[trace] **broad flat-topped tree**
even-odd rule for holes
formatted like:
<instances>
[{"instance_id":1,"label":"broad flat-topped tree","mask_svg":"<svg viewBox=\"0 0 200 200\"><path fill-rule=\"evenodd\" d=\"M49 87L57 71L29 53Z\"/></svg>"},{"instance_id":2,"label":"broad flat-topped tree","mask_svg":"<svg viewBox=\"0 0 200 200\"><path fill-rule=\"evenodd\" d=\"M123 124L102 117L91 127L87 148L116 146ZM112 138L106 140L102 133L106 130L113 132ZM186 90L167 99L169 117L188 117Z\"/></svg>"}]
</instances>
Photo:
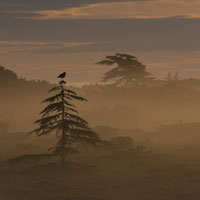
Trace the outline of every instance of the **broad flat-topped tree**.
<instances>
[{"instance_id":1,"label":"broad flat-topped tree","mask_svg":"<svg viewBox=\"0 0 200 200\"><path fill-rule=\"evenodd\" d=\"M125 54L116 53L116 54L112 56L108 56L103 60L99 62L95 63L97 64L106 65L110 66L117 65L117 66L104 74L104 76L103 81L108 82L106 81L115 80L116 85L132 86L134 85L139 86L137 85L142 84L146 81L149 80L153 80L152 74L146 71L146 66L141 63L140 63L136 57L131 55Z\"/></svg>"},{"instance_id":2,"label":"broad flat-topped tree","mask_svg":"<svg viewBox=\"0 0 200 200\"><path fill-rule=\"evenodd\" d=\"M73 153L78 152L77 144L83 144L84 146L89 144L94 145L100 140L98 135L89 128L87 121L80 117L76 108L71 102L73 100L84 101L88 101L84 98L79 96L73 91L65 88L66 83L64 80L66 74L62 73L61 76L57 77L61 79L58 85L50 90L50 93L54 92L55 94L42 101L42 103L47 103L47 105L40 114L41 118L34 123L40 126L30 133L34 133L38 136L47 135L51 133L56 133L58 137L58 141L55 147L50 149L54 155L60 156L61 165L65 165L65 159L66 155Z\"/></svg>"}]
</instances>

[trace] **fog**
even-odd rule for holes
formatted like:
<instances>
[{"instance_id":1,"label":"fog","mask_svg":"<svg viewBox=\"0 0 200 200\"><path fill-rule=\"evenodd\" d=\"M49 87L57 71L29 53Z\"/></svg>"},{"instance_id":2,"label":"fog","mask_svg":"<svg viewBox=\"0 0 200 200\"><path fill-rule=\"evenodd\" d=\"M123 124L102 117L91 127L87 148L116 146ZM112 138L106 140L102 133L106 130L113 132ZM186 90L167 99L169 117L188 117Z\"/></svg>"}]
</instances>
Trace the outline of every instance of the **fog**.
<instances>
[{"instance_id":1,"label":"fog","mask_svg":"<svg viewBox=\"0 0 200 200\"><path fill-rule=\"evenodd\" d=\"M0 76L0 90L1 94L0 105L0 198L4 200L43 199L54 200L67 199L78 200L109 199L124 200L135 199L139 200L190 199L195 200L199 199L200 142L200 79L191 79L168 78L161 80L156 79L144 85L136 87L125 87L101 83L84 85L79 87L66 84L66 88L89 100L82 102L74 101L80 116L87 120L90 126L100 137L104 142L94 147L90 146L86 149L80 146L80 153L68 156L65 169L59 167L57 158L42 160L30 161L26 155L34 155L45 154L49 148L56 144L56 134L38 137L33 134L27 134L37 126L32 123L39 118L39 114L44 107L41 102L50 95L47 91L57 85L42 81L28 81L24 79L20 79L13 72L1 67ZM25 161L19 163L14 159L25 155Z\"/></svg>"}]
</instances>

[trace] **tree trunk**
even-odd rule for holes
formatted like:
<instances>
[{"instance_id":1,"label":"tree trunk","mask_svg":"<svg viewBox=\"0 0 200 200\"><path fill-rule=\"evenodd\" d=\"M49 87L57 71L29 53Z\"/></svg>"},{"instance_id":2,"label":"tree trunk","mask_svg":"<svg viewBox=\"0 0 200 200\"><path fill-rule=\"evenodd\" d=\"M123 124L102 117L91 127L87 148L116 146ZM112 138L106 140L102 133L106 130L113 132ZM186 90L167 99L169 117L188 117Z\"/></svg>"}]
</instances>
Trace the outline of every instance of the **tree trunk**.
<instances>
[{"instance_id":1,"label":"tree trunk","mask_svg":"<svg viewBox=\"0 0 200 200\"><path fill-rule=\"evenodd\" d=\"M65 127L63 127L62 132L62 137L61 135L62 140L61 145L62 145L61 147L62 151L61 156L61 166L63 167L65 164L65 138L66 132ZM65 107L64 102L64 89L62 84L62 105L63 103L62 110L62 119L63 123L65 119L65 114L64 105Z\"/></svg>"},{"instance_id":2,"label":"tree trunk","mask_svg":"<svg viewBox=\"0 0 200 200\"><path fill-rule=\"evenodd\" d=\"M60 163L62 167L65 166L65 130L63 130L62 137L62 145L61 143L62 147L61 158Z\"/></svg>"},{"instance_id":3,"label":"tree trunk","mask_svg":"<svg viewBox=\"0 0 200 200\"><path fill-rule=\"evenodd\" d=\"M64 151L61 153L60 164L63 168L65 165L65 153Z\"/></svg>"}]
</instances>

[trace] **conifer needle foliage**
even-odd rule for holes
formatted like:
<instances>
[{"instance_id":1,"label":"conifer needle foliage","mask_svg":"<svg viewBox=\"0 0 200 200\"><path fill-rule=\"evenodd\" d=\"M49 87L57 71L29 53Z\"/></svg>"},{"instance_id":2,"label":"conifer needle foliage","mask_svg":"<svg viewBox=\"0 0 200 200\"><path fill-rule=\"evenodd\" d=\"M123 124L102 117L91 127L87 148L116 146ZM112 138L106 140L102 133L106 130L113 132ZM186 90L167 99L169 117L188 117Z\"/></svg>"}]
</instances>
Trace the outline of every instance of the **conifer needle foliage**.
<instances>
[{"instance_id":1,"label":"conifer needle foliage","mask_svg":"<svg viewBox=\"0 0 200 200\"><path fill-rule=\"evenodd\" d=\"M74 91L70 90L65 87L66 82L62 78L58 85L52 88L48 93L55 93L41 102L47 104L45 108L40 113L41 118L35 121L35 124L39 126L34 130L30 133L34 133L38 136L47 135L51 133L56 133L58 140L57 145L49 150L54 154L60 156L61 165L64 165L65 161L65 157L69 154L78 152L77 145L81 143L85 146L89 144L90 145L94 145L100 140L98 135L89 128L87 121L86 121L78 115L78 112L75 105L71 103L74 100L83 101L87 101L86 99L77 95Z\"/></svg>"}]
</instances>

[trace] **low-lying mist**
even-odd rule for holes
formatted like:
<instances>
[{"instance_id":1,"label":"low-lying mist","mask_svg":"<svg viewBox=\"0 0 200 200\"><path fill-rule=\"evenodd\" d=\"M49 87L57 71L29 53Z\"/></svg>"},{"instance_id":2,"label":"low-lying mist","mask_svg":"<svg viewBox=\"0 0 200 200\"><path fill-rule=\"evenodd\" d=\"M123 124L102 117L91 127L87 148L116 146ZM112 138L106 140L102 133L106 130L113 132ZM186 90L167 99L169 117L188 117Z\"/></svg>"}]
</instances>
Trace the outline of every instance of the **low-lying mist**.
<instances>
[{"instance_id":1,"label":"low-lying mist","mask_svg":"<svg viewBox=\"0 0 200 200\"><path fill-rule=\"evenodd\" d=\"M90 84L79 87L72 86L67 87L88 100L88 102L75 102L81 116L88 121L94 132L98 133L103 142L95 147L88 147L78 146L80 153L69 155L65 169L59 168L56 158L37 160L35 155L44 155L48 149L55 145L57 140L56 135L51 135L38 137L27 134L36 127L33 123L38 117L40 112L44 106L41 101L49 96L48 91L53 85L45 81L27 81L23 79L18 79L16 74L9 72L8 77L1 82L0 89L1 96L0 105L0 199L5 200L69 200L106 200L110 199L123 200L135 199L140 200L174 200L178 199L187 200L199 200L199 194L200 145L200 80L195 79L175 80L154 80L151 84L137 87L121 87L110 84ZM15 158L25 159L22 164ZM30 155L35 158L34 162L30 159Z\"/></svg>"}]
</instances>

